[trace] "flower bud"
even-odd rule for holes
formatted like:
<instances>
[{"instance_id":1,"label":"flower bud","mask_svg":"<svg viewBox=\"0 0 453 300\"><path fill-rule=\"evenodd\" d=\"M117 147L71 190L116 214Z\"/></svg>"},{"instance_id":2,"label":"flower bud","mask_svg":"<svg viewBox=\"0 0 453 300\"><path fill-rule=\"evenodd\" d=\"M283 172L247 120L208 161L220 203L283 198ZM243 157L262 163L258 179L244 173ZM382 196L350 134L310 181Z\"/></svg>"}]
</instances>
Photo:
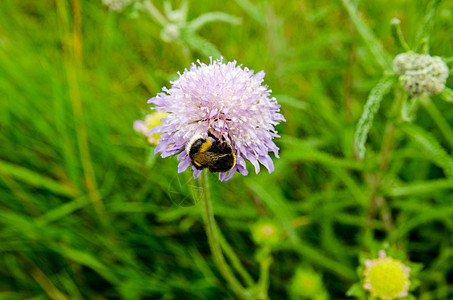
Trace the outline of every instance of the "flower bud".
<instances>
[{"instance_id":1,"label":"flower bud","mask_svg":"<svg viewBox=\"0 0 453 300\"><path fill-rule=\"evenodd\" d=\"M432 95L440 93L445 87L445 83L449 74L449 70L445 62L439 56L432 57L429 55L419 54L409 52L405 53L402 53L396 56L393 62L394 71L400 75L399 79L402 85L411 96L416 97L423 95Z\"/></svg>"},{"instance_id":2,"label":"flower bud","mask_svg":"<svg viewBox=\"0 0 453 300\"><path fill-rule=\"evenodd\" d=\"M290 286L292 294L302 297L302 299L306 299L323 300L328 299L327 294L323 285L321 276L310 268L303 267L299 267L296 271Z\"/></svg>"},{"instance_id":3,"label":"flower bud","mask_svg":"<svg viewBox=\"0 0 453 300\"><path fill-rule=\"evenodd\" d=\"M170 23L168 23L162 30L160 34L161 38L164 42L173 42L179 39L180 33L179 28L176 24Z\"/></svg>"},{"instance_id":4,"label":"flower bud","mask_svg":"<svg viewBox=\"0 0 453 300\"><path fill-rule=\"evenodd\" d=\"M267 220L268 221L261 221L257 223L252 226L252 237L255 242L260 245L264 245L273 246L277 245L281 240L281 228L271 221Z\"/></svg>"}]
</instances>

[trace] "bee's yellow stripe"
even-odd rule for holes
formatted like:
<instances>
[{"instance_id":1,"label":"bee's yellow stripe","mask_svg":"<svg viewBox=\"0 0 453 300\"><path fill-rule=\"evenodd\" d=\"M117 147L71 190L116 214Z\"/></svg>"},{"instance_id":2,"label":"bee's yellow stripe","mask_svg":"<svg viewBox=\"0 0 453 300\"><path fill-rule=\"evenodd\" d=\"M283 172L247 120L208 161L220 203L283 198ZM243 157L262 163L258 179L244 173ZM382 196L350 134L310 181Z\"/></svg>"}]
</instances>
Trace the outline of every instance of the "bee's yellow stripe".
<instances>
[{"instance_id":1,"label":"bee's yellow stripe","mask_svg":"<svg viewBox=\"0 0 453 300\"><path fill-rule=\"evenodd\" d=\"M232 167L230 170L235 166L236 162L236 156L234 152L232 152L232 153L234 160Z\"/></svg>"},{"instance_id":2,"label":"bee's yellow stripe","mask_svg":"<svg viewBox=\"0 0 453 300\"><path fill-rule=\"evenodd\" d=\"M212 142L208 140L202 144L199 150L200 153L206 152L212 145Z\"/></svg>"}]
</instances>

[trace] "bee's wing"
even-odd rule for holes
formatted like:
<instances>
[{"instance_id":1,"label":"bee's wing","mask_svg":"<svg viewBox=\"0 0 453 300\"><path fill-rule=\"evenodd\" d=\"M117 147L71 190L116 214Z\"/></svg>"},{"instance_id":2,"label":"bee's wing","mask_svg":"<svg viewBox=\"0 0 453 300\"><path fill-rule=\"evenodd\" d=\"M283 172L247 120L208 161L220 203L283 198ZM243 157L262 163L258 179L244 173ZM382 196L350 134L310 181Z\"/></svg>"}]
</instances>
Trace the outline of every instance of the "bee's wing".
<instances>
[{"instance_id":1,"label":"bee's wing","mask_svg":"<svg viewBox=\"0 0 453 300\"><path fill-rule=\"evenodd\" d=\"M219 160L223 159L225 157L229 155L227 154L219 154L211 152L204 152L202 153L198 153L194 155L194 160L198 163L204 166L208 167L212 167L216 168L218 165Z\"/></svg>"}]
</instances>

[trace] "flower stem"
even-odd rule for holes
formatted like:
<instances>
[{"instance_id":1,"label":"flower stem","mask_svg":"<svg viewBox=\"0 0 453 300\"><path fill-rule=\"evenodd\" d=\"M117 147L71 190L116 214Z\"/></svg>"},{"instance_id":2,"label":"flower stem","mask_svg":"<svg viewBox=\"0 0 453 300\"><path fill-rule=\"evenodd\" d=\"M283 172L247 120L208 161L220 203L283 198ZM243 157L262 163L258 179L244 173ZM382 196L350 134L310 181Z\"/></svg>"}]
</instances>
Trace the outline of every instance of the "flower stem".
<instances>
[{"instance_id":1,"label":"flower stem","mask_svg":"<svg viewBox=\"0 0 453 300\"><path fill-rule=\"evenodd\" d=\"M229 260L234 268L242 278L248 287L251 287L255 285L255 283L253 279L249 273L247 272L237 256L232 248L219 229L218 226L215 226L216 232L218 236L221 247L226 256Z\"/></svg>"},{"instance_id":2,"label":"flower stem","mask_svg":"<svg viewBox=\"0 0 453 300\"><path fill-rule=\"evenodd\" d=\"M161 14L159 10L155 7L151 0L147 0L143 1L143 6L144 8L153 19L157 21L160 25L165 26L168 22L164 15Z\"/></svg>"},{"instance_id":3,"label":"flower stem","mask_svg":"<svg viewBox=\"0 0 453 300\"><path fill-rule=\"evenodd\" d=\"M392 216L384 197L380 196L379 193L384 176L390 162L397 130L397 123L399 119L397 117L400 113L405 96L406 95L400 91L396 91L395 100L389 116L389 120L387 122L380 153L380 161L379 168L375 174L372 183L369 208L368 207L367 222L368 227L371 228L371 223L377 210L381 210L381 216L385 226L385 229L389 232L394 228Z\"/></svg>"},{"instance_id":4,"label":"flower stem","mask_svg":"<svg viewBox=\"0 0 453 300\"><path fill-rule=\"evenodd\" d=\"M260 262L260 272L259 281L257 285L258 289L257 299L268 299L269 277L269 269L272 262L272 259L271 252L270 248L266 247L263 251L265 255L263 255L263 257Z\"/></svg>"},{"instance_id":5,"label":"flower stem","mask_svg":"<svg viewBox=\"0 0 453 300\"><path fill-rule=\"evenodd\" d=\"M408 45L403 36L400 24L401 23L399 19L394 17L391 21L392 35L396 44L398 47L400 51L409 52L410 50L409 46Z\"/></svg>"},{"instance_id":6,"label":"flower stem","mask_svg":"<svg viewBox=\"0 0 453 300\"><path fill-rule=\"evenodd\" d=\"M252 299L241 284L237 279L226 262L220 247L219 239L217 234L215 222L212 205L210 197L209 189L208 176L206 170L200 176L200 180L202 207L203 219L205 224L205 228L208 239L208 242L216 265L220 272L237 296L241 299Z\"/></svg>"}]
</instances>

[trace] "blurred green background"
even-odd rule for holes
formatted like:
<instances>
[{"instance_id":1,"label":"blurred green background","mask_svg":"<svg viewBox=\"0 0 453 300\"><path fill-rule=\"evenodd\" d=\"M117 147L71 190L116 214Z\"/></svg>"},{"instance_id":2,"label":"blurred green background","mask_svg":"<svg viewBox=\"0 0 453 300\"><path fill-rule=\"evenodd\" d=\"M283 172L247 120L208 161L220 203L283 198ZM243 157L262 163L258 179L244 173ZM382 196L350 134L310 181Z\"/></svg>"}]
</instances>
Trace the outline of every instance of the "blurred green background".
<instances>
[{"instance_id":1,"label":"blurred green background","mask_svg":"<svg viewBox=\"0 0 453 300\"><path fill-rule=\"evenodd\" d=\"M379 250L385 243L405 254L406 259L424 265L419 275L420 285L414 292L417 299L453 299L453 182L445 177L441 166L432 161L405 133L397 132L390 162L377 193L387 205L376 212L369 208L374 178L379 168L379 152L393 98L391 93L384 98L367 141L367 158L362 162L355 158L352 145L355 128L370 89L377 83L382 71L356 31L340 1L189 1L188 21L208 12L219 11L241 18L241 25L214 21L198 30L198 35L216 47L200 47L161 40L161 26L147 14L129 7L120 12L111 11L98 0L20 0L1 0L0 5L0 299L142 299L236 299L213 264L199 209L190 196L191 170L177 175L177 159L154 157L145 137L133 130L132 124L151 110L146 102L197 59L208 63L207 54L219 51L225 58L266 74L265 81L281 105L287 122L276 127L282 137L275 141L281 150L281 158L274 160L276 172L255 174L250 164L247 178L237 174L230 181L219 183L215 174L210 176L215 215L220 228L246 268L256 280L259 270L254 254L258 248L251 239L250 226L263 218L269 218L287 230L284 240L273 252L269 293L271 299L303 299L289 287L297 268L309 269L322 278L323 289L330 299L345 299L348 288L360 280L356 271L361 254ZM360 1L358 10L392 57L399 53L390 33L390 19L398 17L410 46L414 46L417 31L423 20L428 1ZM431 55L453 57L453 1L444 1L439 8L430 42ZM432 134L451 156L452 150L430 114L420 108L415 123ZM453 124L453 105L433 96L433 101L449 126ZM153 1L157 8L163 12L163 3ZM385 219L389 214L393 220L388 227ZM176 9L181 2L171 2Z\"/></svg>"}]
</instances>

